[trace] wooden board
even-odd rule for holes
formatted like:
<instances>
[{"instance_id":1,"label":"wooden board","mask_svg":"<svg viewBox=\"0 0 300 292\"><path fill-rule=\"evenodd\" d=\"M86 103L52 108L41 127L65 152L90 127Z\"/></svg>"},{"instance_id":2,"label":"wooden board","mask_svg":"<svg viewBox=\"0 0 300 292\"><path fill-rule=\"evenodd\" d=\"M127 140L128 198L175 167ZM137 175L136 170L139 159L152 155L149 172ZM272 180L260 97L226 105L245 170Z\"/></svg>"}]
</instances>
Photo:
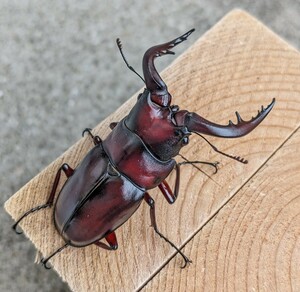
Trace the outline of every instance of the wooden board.
<instances>
[{"instance_id":1,"label":"wooden board","mask_svg":"<svg viewBox=\"0 0 300 292\"><path fill-rule=\"evenodd\" d=\"M202 230L189 242L186 251L195 261L188 269L180 270L174 261L171 261L145 287L145 291L155 291L159 290L172 291L186 291L185 286L191 291L300 291L300 195L299 191L300 185L300 130L298 129L288 140L252 178L238 192Z\"/></svg>"},{"instance_id":2,"label":"wooden board","mask_svg":"<svg viewBox=\"0 0 300 292\"><path fill-rule=\"evenodd\" d=\"M253 269L251 277L255 277L261 267L255 260L255 253L261 254L259 242L254 249L245 253L241 249L245 243L236 243L233 250L234 254L224 260L230 267L223 266L222 283L215 287L217 273L204 273L217 269L220 262L215 260L215 255L226 256L220 241L227 239L216 232L205 236L207 240L213 241L211 254L202 250L207 246L200 242L199 250L196 243L204 236L199 230L210 221L215 228L222 228L227 219L218 215L211 221L221 208L230 207L240 195L246 201L245 206L251 205L251 194L243 196L242 187L251 179L256 195L263 193L266 202L272 208L272 188L263 186L264 179L259 180L263 166L278 151L300 125L300 57L299 53L246 13L235 9L196 42L168 68L164 71L163 75L172 95L174 103L218 123L227 124L229 119L234 119L234 113L237 109L246 121L256 114L261 105L267 105L274 96L278 99L274 109L265 121L250 135L236 140L211 138L211 142L224 151L246 157L250 161L247 166L218 155L202 140L194 136L190 143L181 153L192 160L196 159L221 162L219 172L210 179L190 166L182 167L180 196L174 205L169 206L157 189L150 192L156 201L158 225L162 233L179 246L187 244L183 250L194 262L188 269L180 270L181 259L179 255L172 259L176 253L171 247L156 235L150 225L148 205L143 204L133 217L117 231L119 249L114 252L105 251L93 245L82 249L68 248L51 260L53 267L74 291L138 290L148 282L147 289L153 289L196 290L203 288L226 287L229 291L235 278L240 280L238 287L245 287L250 277L242 277L246 267ZM93 145L88 138L83 138L26 185L9 200L5 204L6 209L15 220L27 210L46 201L57 169L64 161L75 167ZM52 219L52 210L45 210L28 217L21 224L22 229L43 255L49 255L64 243L55 230ZM112 121L118 121L126 114L136 100L135 95L112 115L95 128L95 132L104 138L109 131L108 125ZM246 232L248 225L262 223L263 210L259 205L249 211L246 217L231 217L227 220L242 220L243 228L237 232ZM295 247L293 254L299 257L299 233L296 228L290 228L291 236L296 238ZM288 190L290 181L273 177L271 181L277 180L280 185ZM292 218L282 216L281 228L290 226L284 221ZM294 269L290 269L290 278L299 271L293 260ZM291 249L280 249L282 260ZM274 267L274 261L269 263L265 270L270 272ZM212 174L211 168L202 167L207 173ZM278 167L277 175L284 171L284 167ZM174 181L174 174L168 179L171 185ZM240 271L235 270L238 261L241 265ZM288 169L291 176L297 168ZM242 254L241 259L237 260L236 254ZM212 280L212 286L204 286ZM225 243L231 248L233 243ZM231 278L227 278L227 273L231 273ZM163 269L170 259L173 260ZM290 155L285 159L293 159ZM205 274L205 282L201 281ZM230 229L230 224L225 225Z\"/></svg>"}]
</instances>

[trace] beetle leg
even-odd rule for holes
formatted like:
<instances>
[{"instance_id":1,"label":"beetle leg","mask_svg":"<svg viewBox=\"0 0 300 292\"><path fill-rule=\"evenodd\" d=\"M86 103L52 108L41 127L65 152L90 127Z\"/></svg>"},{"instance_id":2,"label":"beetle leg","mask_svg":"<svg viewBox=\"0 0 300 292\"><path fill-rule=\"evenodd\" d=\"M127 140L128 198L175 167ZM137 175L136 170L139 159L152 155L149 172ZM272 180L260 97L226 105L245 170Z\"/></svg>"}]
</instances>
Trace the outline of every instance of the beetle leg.
<instances>
[{"instance_id":1,"label":"beetle leg","mask_svg":"<svg viewBox=\"0 0 300 292\"><path fill-rule=\"evenodd\" d=\"M87 132L92 139L94 143L94 145L97 145L102 143L102 139L97 135L98 136L94 136L91 131L93 129L87 128L82 132L82 136L85 136L83 135Z\"/></svg>"},{"instance_id":2,"label":"beetle leg","mask_svg":"<svg viewBox=\"0 0 300 292\"><path fill-rule=\"evenodd\" d=\"M195 164L202 164L209 165L213 167L215 171L214 170L214 174L216 174L218 170L218 166L219 162L215 161L217 162L200 161L196 160L198 161L190 161L182 155L180 154L178 154L181 158L185 160L186 161L180 162L177 164L180 165L190 164L202 172L203 172L202 170L198 168Z\"/></svg>"},{"instance_id":3,"label":"beetle leg","mask_svg":"<svg viewBox=\"0 0 300 292\"><path fill-rule=\"evenodd\" d=\"M12 227L14 231L18 234L22 234L22 232L16 230L17 227L20 222L21 221L30 214L45 208L50 207L52 206L54 199L57 187L60 179L61 173L63 170L67 177L71 177L74 172L74 171L68 164L64 163L59 169L57 172L52 188L50 195L48 198L47 202L45 204L37 206L29 210L22 215L16 222Z\"/></svg>"},{"instance_id":4,"label":"beetle leg","mask_svg":"<svg viewBox=\"0 0 300 292\"><path fill-rule=\"evenodd\" d=\"M96 244L97 246L107 250L116 250L118 248L118 244L115 232L114 231L105 236L105 238L109 244L109 246L106 244L100 241L95 242L95 246Z\"/></svg>"},{"instance_id":5,"label":"beetle leg","mask_svg":"<svg viewBox=\"0 0 300 292\"><path fill-rule=\"evenodd\" d=\"M176 172L175 184L174 191L172 192L170 187L166 181L165 180L160 184L158 186L160 190L169 204L173 204L176 200L178 195L179 190L180 178L180 164L176 164L175 168Z\"/></svg>"},{"instance_id":6,"label":"beetle leg","mask_svg":"<svg viewBox=\"0 0 300 292\"><path fill-rule=\"evenodd\" d=\"M61 247L54 252L49 256L47 258L43 258L42 257L41 262L44 266L44 268L48 269L52 269L48 266L47 267L47 262L54 256L58 253L62 251L64 249L69 246L69 243L67 243Z\"/></svg>"},{"instance_id":7,"label":"beetle leg","mask_svg":"<svg viewBox=\"0 0 300 292\"><path fill-rule=\"evenodd\" d=\"M155 202L150 195L146 192L144 196L144 199L150 207L150 212L151 224L157 234L167 242L182 256L184 260L184 265L180 268L185 268L187 264L192 262L191 260L182 253L180 249L176 247L174 243L173 243L163 235L160 233L157 227L156 221L155 210Z\"/></svg>"},{"instance_id":8,"label":"beetle leg","mask_svg":"<svg viewBox=\"0 0 300 292\"><path fill-rule=\"evenodd\" d=\"M112 124L111 122L109 126L112 131L116 126L118 123L119 122L112 122Z\"/></svg>"}]
</instances>

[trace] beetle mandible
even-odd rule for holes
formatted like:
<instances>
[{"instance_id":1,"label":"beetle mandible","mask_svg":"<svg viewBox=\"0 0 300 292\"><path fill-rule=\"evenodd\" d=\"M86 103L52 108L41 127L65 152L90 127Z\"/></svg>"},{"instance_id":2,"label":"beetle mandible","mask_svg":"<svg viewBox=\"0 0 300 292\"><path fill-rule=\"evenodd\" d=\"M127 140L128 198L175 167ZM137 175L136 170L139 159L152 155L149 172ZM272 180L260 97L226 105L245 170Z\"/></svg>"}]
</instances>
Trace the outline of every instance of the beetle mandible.
<instances>
[{"instance_id":1,"label":"beetle mandible","mask_svg":"<svg viewBox=\"0 0 300 292\"><path fill-rule=\"evenodd\" d=\"M215 151L243 163L248 163L243 158L229 155L219 150L208 141L202 134L227 138L236 138L247 134L260 124L274 106L275 98L267 107L260 110L256 116L249 121L244 121L236 111L237 123L233 124L230 120L228 125L219 125L209 121L195 113L179 109L178 105L171 105L172 98L167 87L154 66L154 60L158 57L174 53L171 49L187 39L194 29L169 42L149 48L143 56L143 78L129 65L123 53L120 39L116 40L121 54L128 68L138 75L145 82L145 90L139 95L136 103L127 116L120 121L110 125L112 130L106 139L102 140L99 136L94 136L90 129L85 129L83 133L87 132L92 139L95 145L75 169L65 163L58 169L49 198L45 204L33 208L21 216L13 226L14 231L21 234L16 228L20 221L33 212L52 206L62 171L68 178L59 193L54 205L54 224L65 242L63 246L41 261L47 269L48 260L68 246L81 247L93 244L108 250L115 250L118 246L115 230L131 217L144 199L150 207L150 213L151 223L156 233L171 245L184 259L184 268L190 260L170 240L160 233L157 227L155 215L155 203L147 191L154 188L158 187L170 205L174 203L178 195L180 175L180 164L187 163L194 165L200 161L192 162L181 156L186 161L178 164L174 159L179 153L181 148L189 143L189 137L193 132L205 139ZM176 175L174 191L169 187L166 179L175 168ZM105 238L109 245L100 241ZM210 164L217 170L216 164Z\"/></svg>"}]
</instances>

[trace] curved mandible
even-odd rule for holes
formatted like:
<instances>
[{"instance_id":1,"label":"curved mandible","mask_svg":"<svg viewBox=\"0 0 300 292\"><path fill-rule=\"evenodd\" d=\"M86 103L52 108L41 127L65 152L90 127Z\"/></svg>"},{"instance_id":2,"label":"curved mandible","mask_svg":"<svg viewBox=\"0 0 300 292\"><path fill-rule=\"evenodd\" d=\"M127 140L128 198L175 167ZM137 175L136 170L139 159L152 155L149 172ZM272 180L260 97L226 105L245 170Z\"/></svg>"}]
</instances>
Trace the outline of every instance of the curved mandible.
<instances>
[{"instance_id":1,"label":"curved mandible","mask_svg":"<svg viewBox=\"0 0 300 292\"><path fill-rule=\"evenodd\" d=\"M184 41L188 38L188 36L196 29L191 29L191 30L179 37L169 42L149 48L145 53L143 59L143 71L146 85L147 89L151 92L151 100L161 106L169 106L171 102L171 97L167 89L166 85L158 73L154 65L154 61L156 57L159 57L163 55L170 54L176 54L170 50L172 48Z\"/></svg>"},{"instance_id":2,"label":"curved mandible","mask_svg":"<svg viewBox=\"0 0 300 292\"><path fill-rule=\"evenodd\" d=\"M238 112L236 112L237 119L237 123L235 124L230 120L228 125L219 125L209 121L203 118L195 113L191 113L186 111L178 112L175 117L177 124L181 125L182 124L186 126L188 130L192 132L210 135L218 137L231 138L235 138L243 136L249 133L260 124L269 113L272 109L275 103L275 97L272 101L265 109L262 105L261 109L255 117L248 121L244 121L240 116Z\"/></svg>"}]
</instances>

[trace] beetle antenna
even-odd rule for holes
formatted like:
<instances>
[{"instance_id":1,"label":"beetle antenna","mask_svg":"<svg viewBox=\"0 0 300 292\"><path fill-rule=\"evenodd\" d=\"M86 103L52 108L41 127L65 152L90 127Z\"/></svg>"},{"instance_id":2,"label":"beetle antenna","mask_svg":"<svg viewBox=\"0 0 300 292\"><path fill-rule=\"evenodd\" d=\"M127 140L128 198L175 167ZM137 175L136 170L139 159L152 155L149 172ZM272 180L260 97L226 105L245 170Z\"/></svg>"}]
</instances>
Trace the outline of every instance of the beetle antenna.
<instances>
[{"instance_id":1,"label":"beetle antenna","mask_svg":"<svg viewBox=\"0 0 300 292\"><path fill-rule=\"evenodd\" d=\"M127 67L133 72L145 83L145 81L143 77L138 73L136 71L132 66L130 66L126 59L122 49L122 44L119 38L117 38L116 41L118 47L122 57Z\"/></svg>"},{"instance_id":2,"label":"beetle antenna","mask_svg":"<svg viewBox=\"0 0 300 292\"><path fill-rule=\"evenodd\" d=\"M48 265L47 267L47 262L54 256L58 253L62 251L64 249L69 246L69 243L67 243L58 249L56 251L46 258L42 258L41 261L41 262L44 266L47 269L51 269Z\"/></svg>"},{"instance_id":3,"label":"beetle antenna","mask_svg":"<svg viewBox=\"0 0 300 292\"><path fill-rule=\"evenodd\" d=\"M235 160L244 164L247 164L248 162L248 160L247 160L242 157L238 156L234 156L221 151L216 148L218 147L216 147L207 139L202 135L196 132L195 132L198 136L202 137L213 149L215 151L218 153L219 153L234 160Z\"/></svg>"}]
</instances>

